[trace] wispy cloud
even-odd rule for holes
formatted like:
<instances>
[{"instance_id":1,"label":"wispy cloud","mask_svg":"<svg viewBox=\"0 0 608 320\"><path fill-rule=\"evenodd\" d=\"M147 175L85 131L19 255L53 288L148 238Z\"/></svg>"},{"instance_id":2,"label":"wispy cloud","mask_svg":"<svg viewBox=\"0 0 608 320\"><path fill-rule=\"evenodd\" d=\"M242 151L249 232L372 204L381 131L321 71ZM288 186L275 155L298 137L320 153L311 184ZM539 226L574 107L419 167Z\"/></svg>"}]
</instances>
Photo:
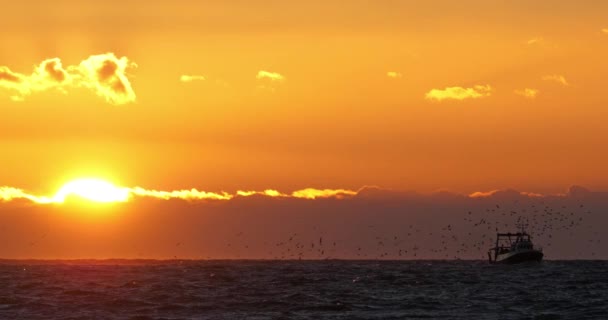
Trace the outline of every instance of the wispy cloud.
<instances>
[{"instance_id":1,"label":"wispy cloud","mask_svg":"<svg viewBox=\"0 0 608 320\"><path fill-rule=\"evenodd\" d=\"M256 78L259 83L257 87L258 90L267 91L274 93L280 85L281 86L286 79L282 74L275 72L271 72L262 70L257 73Z\"/></svg>"},{"instance_id":2,"label":"wispy cloud","mask_svg":"<svg viewBox=\"0 0 608 320\"><path fill-rule=\"evenodd\" d=\"M437 101L450 100L454 100L475 99L490 96L493 90L493 88L489 85L477 85L471 88L455 87L448 87L444 89L433 89L426 93L426 99L431 100Z\"/></svg>"},{"instance_id":3,"label":"wispy cloud","mask_svg":"<svg viewBox=\"0 0 608 320\"><path fill-rule=\"evenodd\" d=\"M483 198L490 197L496 194L500 190L492 190L490 191L482 191L474 192L468 195L471 198Z\"/></svg>"},{"instance_id":4,"label":"wispy cloud","mask_svg":"<svg viewBox=\"0 0 608 320\"><path fill-rule=\"evenodd\" d=\"M394 79L398 78L402 78L402 74L398 72L394 71L390 71L386 73L389 78L394 78Z\"/></svg>"},{"instance_id":5,"label":"wispy cloud","mask_svg":"<svg viewBox=\"0 0 608 320\"><path fill-rule=\"evenodd\" d=\"M540 90L528 88L526 88L519 90L515 90L514 93L518 95L522 96L526 98L532 99L536 97L538 95L539 91Z\"/></svg>"},{"instance_id":6,"label":"wispy cloud","mask_svg":"<svg viewBox=\"0 0 608 320\"><path fill-rule=\"evenodd\" d=\"M68 87L83 87L91 90L108 102L114 104L123 104L135 101L136 97L127 75L127 69L136 67L135 63L131 62L127 57L118 58L112 53L93 55L76 65L64 67L59 57L45 60L35 67L33 72L29 75L14 72L5 66L0 66L0 87L17 92L11 98L16 101L22 101L27 96L33 93L53 89L57 89L66 92Z\"/></svg>"},{"instance_id":7,"label":"wispy cloud","mask_svg":"<svg viewBox=\"0 0 608 320\"><path fill-rule=\"evenodd\" d=\"M196 189L182 190L166 191L150 190L139 187L129 189L130 193L135 196L144 197L149 197L163 199L167 200L170 199L197 200L228 200L234 196L225 192L218 192L220 193L212 192L200 191Z\"/></svg>"},{"instance_id":8,"label":"wispy cloud","mask_svg":"<svg viewBox=\"0 0 608 320\"><path fill-rule=\"evenodd\" d=\"M271 81L277 81L281 82L285 80L285 78L282 74L275 72L271 72L262 70L257 73L256 78L259 80L263 79L267 79Z\"/></svg>"},{"instance_id":9,"label":"wispy cloud","mask_svg":"<svg viewBox=\"0 0 608 320\"><path fill-rule=\"evenodd\" d=\"M186 83L196 81L202 81L206 80L205 76L199 75L181 75L180 77L180 81Z\"/></svg>"},{"instance_id":10,"label":"wispy cloud","mask_svg":"<svg viewBox=\"0 0 608 320\"><path fill-rule=\"evenodd\" d=\"M484 191L474 192L468 195L469 198L482 198L501 197L516 198L519 196L531 198L536 198L545 197L545 195L537 193L529 192L521 192L513 190L507 189L496 189L498 190Z\"/></svg>"},{"instance_id":11,"label":"wispy cloud","mask_svg":"<svg viewBox=\"0 0 608 320\"><path fill-rule=\"evenodd\" d=\"M24 190L17 188L5 186L0 186L0 199L2 202L6 202L18 199L26 199L31 201L40 203L39 197L26 193Z\"/></svg>"},{"instance_id":12,"label":"wispy cloud","mask_svg":"<svg viewBox=\"0 0 608 320\"><path fill-rule=\"evenodd\" d=\"M542 37L534 37L536 38L529 39L527 42L528 45L532 45L539 44L545 41L544 40Z\"/></svg>"},{"instance_id":13,"label":"wispy cloud","mask_svg":"<svg viewBox=\"0 0 608 320\"><path fill-rule=\"evenodd\" d=\"M569 86L569 82L567 81L563 75L553 74L555 75L547 75L542 77L542 80L547 81L551 81L556 82L564 86Z\"/></svg>"},{"instance_id":14,"label":"wispy cloud","mask_svg":"<svg viewBox=\"0 0 608 320\"><path fill-rule=\"evenodd\" d=\"M608 34L608 28L604 28L603 30L602 28L602 32L605 34Z\"/></svg>"},{"instance_id":15,"label":"wispy cloud","mask_svg":"<svg viewBox=\"0 0 608 320\"><path fill-rule=\"evenodd\" d=\"M240 190L236 192L236 195L239 196L243 197L247 197L255 195L260 195L272 197L289 197L289 195L285 194L273 189L267 189L263 191L244 191Z\"/></svg>"}]
</instances>

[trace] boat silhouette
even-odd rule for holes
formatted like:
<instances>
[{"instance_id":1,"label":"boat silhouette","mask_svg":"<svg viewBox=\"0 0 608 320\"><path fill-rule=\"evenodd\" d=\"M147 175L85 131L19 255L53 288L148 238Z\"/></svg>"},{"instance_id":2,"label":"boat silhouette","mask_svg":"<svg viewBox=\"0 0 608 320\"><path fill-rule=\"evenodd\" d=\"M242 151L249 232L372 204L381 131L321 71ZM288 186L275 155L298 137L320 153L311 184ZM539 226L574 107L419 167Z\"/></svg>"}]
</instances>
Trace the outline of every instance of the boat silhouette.
<instances>
[{"instance_id":1,"label":"boat silhouette","mask_svg":"<svg viewBox=\"0 0 608 320\"><path fill-rule=\"evenodd\" d=\"M490 263L512 264L526 262L538 262L542 261L544 255L542 249L534 246L531 239L531 236L525 232L525 225L521 224L520 227L521 232L513 233L497 233L497 235L495 247L489 249L488 254L488 258Z\"/></svg>"}]
</instances>

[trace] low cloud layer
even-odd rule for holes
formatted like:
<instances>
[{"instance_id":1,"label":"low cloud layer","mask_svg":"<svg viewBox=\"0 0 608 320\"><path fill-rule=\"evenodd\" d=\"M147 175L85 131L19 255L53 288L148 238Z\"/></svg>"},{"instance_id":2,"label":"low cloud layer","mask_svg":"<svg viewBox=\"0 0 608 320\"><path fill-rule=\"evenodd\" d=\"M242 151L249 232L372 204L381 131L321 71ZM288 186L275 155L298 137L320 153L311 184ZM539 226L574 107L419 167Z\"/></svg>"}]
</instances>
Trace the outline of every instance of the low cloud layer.
<instances>
[{"instance_id":1,"label":"low cloud layer","mask_svg":"<svg viewBox=\"0 0 608 320\"><path fill-rule=\"evenodd\" d=\"M28 200L34 203L43 204L63 203L72 198L80 198L97 202L128 202L137 198L155 198L161 200L168 200L203 201L210 200L225 201L251 197L286 198L309 200L334 198L332 199L369 198L387 199L395 197L408 197L412 195L428 197L442 196L464 198L487 198L507 194L512 197L537 198L545 198L559 196L563 196L563 194L556 195L527 192L516 192L512 190L502 190L480 191L465 195L443 191L427 195L383 189L376 187L365 186L357 190L343 189L328 189L308 188L296 190L290 193L286 193L273 189L267 189L262 191L248 190L239 190L233 193L223 191L217 192L199 190L195 188L175 190L157 190L138 187L127 187L117 186L105 181L94 179L81 179L68 182L53 195L37 195L16 187L0 186L0 202L9 202L22 199ZM570 188L569 194L573 194L578 190L585 190L579 187Z\"/></svg>"},{"instance_id":2,"label":"low cloud layer","mask_svg":"<svg viewBox=\"0 0 608 320\"><path fill-rule=\"evenodd\" d=\"M60 58L51 58L43 61L35 67L32 73L28 75L15 72L6 66L0 66L0 87L13 92L11 99L17 101L22 101L29 95L39 92L56 89L66 93L69 88L86 88L91 90L111 104L124 104L136 101L136 96L127 75L128 69L135 68L136 64L132 62L126 57L116 57L114 53L104 53L106 54L93 55L82 61L77 65L72 65L64 67Z\"/></svg>"},{"instance_id":3,"label":"low cloud layer","mask_svg":"<svg viewBox=\"0 0 608 320\"><path fill-rule=\"evenodd\" d=\"M471 88L455 87L448 87L444 89L433 89L428 92L425 97L428 100L436 101L453 100L457 100L474 99L486 97L490 96L493 90L493 88L489 85L477 85Z\"/></svg>"},{"instance_id":4,"label":"low cloud layer","mask_svg":"<svg viewBox=\"0 0 608 320\"><path fill-rule=\"evenodd\" d=\"M165 200L175 199L191 201L202 200L230 200L236 197L246 197L257 196L305 199L312 200L322 198L336 198L341 199L357 195L358 191L343 189L324 189L308 188L295 191L291 193L285 193L271 189L260 191L252 191L240 190L234 193L201 191L195 188L169 191L147 189L140 187L131 188L115 186L107 182L93 179L83 179L69 182L53 195L35 195L18 188L6 186L0 188L0 202L7 202L15 200L24 199L40 204L62 203L71 198L82 198L96 202L127 202L135 198L153 198Z\"/></svg>"}]
</instances>

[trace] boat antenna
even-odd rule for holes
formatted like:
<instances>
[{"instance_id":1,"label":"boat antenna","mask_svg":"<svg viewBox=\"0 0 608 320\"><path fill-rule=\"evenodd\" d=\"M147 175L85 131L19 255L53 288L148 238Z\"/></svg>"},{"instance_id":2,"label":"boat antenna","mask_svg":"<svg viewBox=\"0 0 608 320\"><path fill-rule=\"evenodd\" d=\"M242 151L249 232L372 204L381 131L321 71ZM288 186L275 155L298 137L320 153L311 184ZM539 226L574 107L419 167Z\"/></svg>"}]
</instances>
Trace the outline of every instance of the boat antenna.
<instances>
[{"instance_id":1,"label":"boat antenna","mask_svg":"<svg viewBox=\"0 0 608 320\"><path fill-rule=\"evenodd\" d=\"M525 222L521 217L519 218L517 223L516 226L520 231L520 233L525 233L525 231L528 226L528 221L526 218Z\"/></svg>"}]
</instances>

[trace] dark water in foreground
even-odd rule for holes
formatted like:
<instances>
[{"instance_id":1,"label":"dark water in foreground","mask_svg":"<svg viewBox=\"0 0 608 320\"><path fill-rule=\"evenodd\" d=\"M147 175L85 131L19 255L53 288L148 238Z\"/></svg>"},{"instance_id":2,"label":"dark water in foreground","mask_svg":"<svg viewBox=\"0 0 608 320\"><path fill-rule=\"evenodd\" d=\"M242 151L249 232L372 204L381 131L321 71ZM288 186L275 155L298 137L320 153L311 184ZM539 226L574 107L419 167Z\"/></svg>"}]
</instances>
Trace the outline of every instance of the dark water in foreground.
<instances>
[{"instance_id":1,"label":"dark water in foreground","mask_svg":"<svg viewBox=\"0 0 608 320\"><path fill-rule=\"evenodd\" d=\"M540 264L508 266L492 266L480 261L431 262L361 261L218 261L122 262L121 266L108 262L75 262L68 264L59 262L31 263L7 261L0 263L0 318L5 319L394 319L417 318L472 319L608 319L608 261L544 262Z\"/></svg>"}]
</instances>

